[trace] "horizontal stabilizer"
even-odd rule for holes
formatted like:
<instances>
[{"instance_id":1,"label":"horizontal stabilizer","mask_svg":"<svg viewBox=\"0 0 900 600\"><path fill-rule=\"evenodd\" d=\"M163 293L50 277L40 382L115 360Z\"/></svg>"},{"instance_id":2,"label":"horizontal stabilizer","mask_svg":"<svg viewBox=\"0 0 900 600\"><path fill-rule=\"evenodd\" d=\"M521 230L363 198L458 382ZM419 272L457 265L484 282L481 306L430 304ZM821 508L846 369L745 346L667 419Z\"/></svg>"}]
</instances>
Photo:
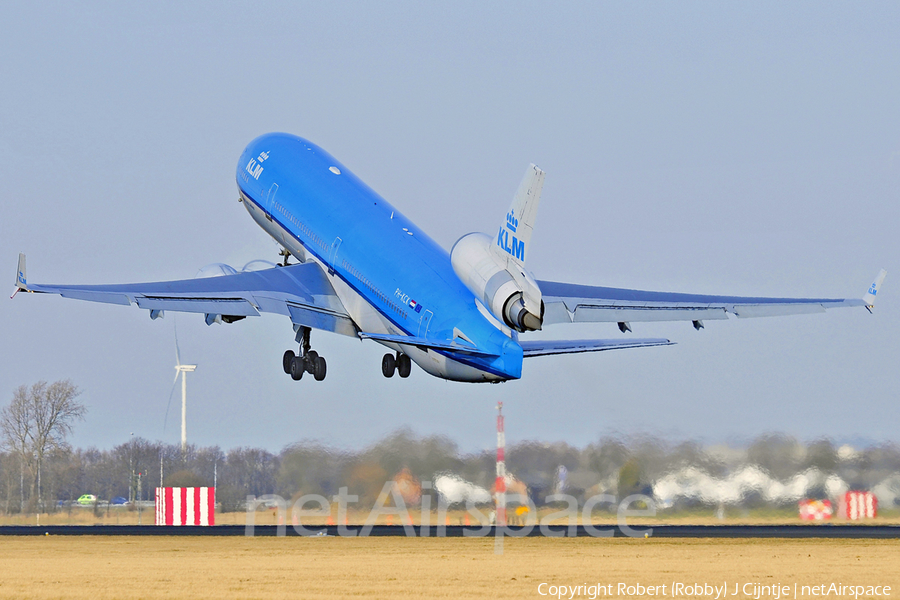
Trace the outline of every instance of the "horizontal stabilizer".
<instances>
[{"instance_id":1,"label":"horizontal stabilizer","mask_svg":"<svg viewBox=\"0 0 900 600\"><path fill-rule=\"evenodd\" d=\"M385 342L418 347L424 349L429 349L447 351L477 356L499 356L494 352L488 352L471 345L448 341L441 341L419 337L412 336L396 335L361 332L358 334L361 339L370 339L381 342Z\"/></svg>"},{"instance_id":2,"label":"horizontal stabilizer","mask_svg":"<svg viewBox=\"0 0 900 600\"><path fill-rule=\"evenodd\" d=\"M593 352L617 349L636 348L669 345L675 345L670 340L659 338L650 338L646 339L618 340L607 339L526 341L519 342L523 349L525 358L539 356Z\"/></svg>"}]
</instances>

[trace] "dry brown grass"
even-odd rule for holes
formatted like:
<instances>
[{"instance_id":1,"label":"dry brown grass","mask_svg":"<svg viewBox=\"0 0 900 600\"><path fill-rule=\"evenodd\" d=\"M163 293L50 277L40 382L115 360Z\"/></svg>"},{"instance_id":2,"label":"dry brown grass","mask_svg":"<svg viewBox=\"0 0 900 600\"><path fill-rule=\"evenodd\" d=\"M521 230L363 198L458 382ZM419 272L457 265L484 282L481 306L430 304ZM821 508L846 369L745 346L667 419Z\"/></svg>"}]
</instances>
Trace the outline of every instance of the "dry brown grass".
<instances>
[{"instance_id":1,"label":"dry brown grass","mask_svg":"<svg viewBox=\"0 0 900 600\"><path fill-rule=\"evenodd\" d=\"M772 583L816 585L822 583L893 585L892 596L900 592L900 540L714 540L550 538L504 539L504 553L496 556L493 539L436 538L294 538L100 537L49 537L0 538L0 598L32 599L205 598L330 598L353 597L390 598L537 598L540 582L574 585L586 583L669 584L676 580L687 583Z\"/></svg>"},{"instance_id":2,"label":"dry brown grass","mask_svg":"<svg viewBox=\"0 0 900 600\"><path fill-rule=\"evenodd\" d=\"M674 513L661 513L655 517L633 517L629 520L637 523L655 525L672 524L685 525L690 524L701 525L802 524L794 510L763 510L744 512L735 510L727 513L724 521L717 519L713 510L701 511ZM40 515L40 525L133 525L139 523L139 512L123 507L112 507L108 512L104 507L95 514L90 508L74 507L71 511L64 511ZM453 510L445 518L432 511L429 521L432 525L441 522L452 525L466 525L464 510ZM37 525L37 515L0 514L0 525ZM248 519L245 512L216 513L216 524L244 525ZM900 525L900 510L881 511L879 518L864 522L864 524L888 525ZM278 515L274 509L258 510L255 516L255 524L264 525L278 524ZM348 515L348 524L364 524L369 512L349 510ZM153 524L155 516L153 507L142 511L140 518L142 524ZM403 525L398 517L379 516L377 524ZM615 525L616 519L615 514L602 518L596 515L592 523ZM303 524L323 525L327 520L323 517L303 517ZM421 515L418 508L411 508L409 512L413 523L417 525L421 523ZM556 509L542 508L538 514L539 520ZM337 510L336 505L332 508L332 520L336 521ZM832 523L847 523L847 521L835 518ZM291 510L288 506L287 518L290 526ZM470 516L470 524L477 525L475 518ZM559 520L554 523L565 524L565 520Z\"/></svg>"}]
</instances>

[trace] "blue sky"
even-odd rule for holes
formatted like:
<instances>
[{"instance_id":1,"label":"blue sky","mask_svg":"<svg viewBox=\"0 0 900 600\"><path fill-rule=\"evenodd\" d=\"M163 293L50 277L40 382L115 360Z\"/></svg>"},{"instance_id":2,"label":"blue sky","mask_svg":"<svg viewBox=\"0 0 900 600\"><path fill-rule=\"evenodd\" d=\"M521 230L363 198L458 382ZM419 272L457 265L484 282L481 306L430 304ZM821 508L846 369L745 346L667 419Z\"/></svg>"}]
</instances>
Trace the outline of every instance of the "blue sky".
<instances>
[{"instance_id":1,"label":"blue sky","mask_svg":"<svg viewBox=\"0 0 900 600\"><path fill-rule=\"evenodd\" d=\"M0 226L0 254L7 262L11 292L17 252L27 252L30 280L45 283L109 283L187 278L209 263L275 259L277 248L238 205L233 171L247 142L268 130L295 133L320 144L447 248L469 231L491 231L506 210L529 161L548 173L528 263L540 279L672 291L754 295L861 296L880 267L890 271L874 315L846 308L822 315L709 323L701 333L684 324L635 324L634 336L669 336L678 346L527 360L522 381L493 386L447 383L415 369L409 380L382 379L380 346L325 333L314 334L314 345L330 362L326 382L293 382L281 372L280 354L293 345L290 322L275 315L207 328L199 316L178 318L183 358L200 366L188 379L188 440L202 445L280 447L309 437L342 447L360 448L399 426L450 436L468 451L492 446L496 401L505 405L508 440L563 440L581 446L609 433L648 433L707 441L743 440L774 429L807 438L897 440L900 324L897 293L900 210L900 47L897 4L767 3L489 3L170 3L38 3L13 4L4 10L0 99L0 170L7 198ZM72 437L77 445L108 447L135 435L175 442L180 435L175 407L163 432L163 418L174 372L173 318L151 322L145 311L23 295L0 303L0 322L7 339L0 367L0 400L22 384L70 377L81 389L90 413ZM614 324L549 329L547 337L619 337Z\"/></svg>"}]
</instances>

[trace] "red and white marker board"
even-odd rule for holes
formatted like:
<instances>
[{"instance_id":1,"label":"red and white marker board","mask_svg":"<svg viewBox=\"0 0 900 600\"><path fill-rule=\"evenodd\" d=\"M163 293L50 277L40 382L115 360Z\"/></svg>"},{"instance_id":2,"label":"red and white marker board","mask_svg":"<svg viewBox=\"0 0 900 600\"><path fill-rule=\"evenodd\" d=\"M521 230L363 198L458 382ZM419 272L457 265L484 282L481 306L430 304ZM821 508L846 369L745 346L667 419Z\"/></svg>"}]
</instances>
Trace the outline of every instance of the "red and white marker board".
<instances>
[{"instance_id":1,"label":"red and white marker board","mask_svg":"<svg viewBox=\"0 0 900 600\"><path fill-rule=\"evenodd\" d=\"M814 521L828 520L832 518L833 512L832 506L829 500L824 500L807 499L799 501L799 513L800 519Z\"/></svg>"},{"instance_id":2,"label":"red and white marker board","mask_svg":"<svg viewBox=\"0 0 900 600\"><path fill-rule=\"evenodd\" d=\"M156 525L165 525L172 526L191 525L210 526L215 525L215 487L165 487L156 489Z\"/></svg>"},{"instance_id":3,"label":"red and white marker board","mask_svg":"<svg viewBox=\"0 0 900 600\"><path fill-rule=\"evenodd\" d=\"M868 518L875 518L877 515L877 499L873 493L869 491L848 491L841 500L840 515L848 520L858 520Z\"/></svg>"}]
</instances>

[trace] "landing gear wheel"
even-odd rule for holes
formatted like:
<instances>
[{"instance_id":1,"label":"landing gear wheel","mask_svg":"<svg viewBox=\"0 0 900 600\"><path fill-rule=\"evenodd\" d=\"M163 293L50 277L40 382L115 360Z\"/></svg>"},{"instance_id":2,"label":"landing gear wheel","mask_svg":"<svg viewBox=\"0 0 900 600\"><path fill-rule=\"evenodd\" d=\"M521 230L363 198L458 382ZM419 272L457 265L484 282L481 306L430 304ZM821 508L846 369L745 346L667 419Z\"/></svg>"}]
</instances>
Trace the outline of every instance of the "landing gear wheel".
<instances>
[{"instance_id":1,"label":"landing gear wheel","mask_svg":"<svg viewBox=\"0 0 900 600\"><path fill-rule=\"evenodd\" d=\"M317 352L310 348L310 338L311 328L303 326L298 329L296 339L300 345L300 352L298 356L291 350L286 351L283 356L283 366L286 373L290 374L294 381L301 380L305 372L311 374L318 382L324 380L326 375L326 362L324 358L319 356Z\"/></svg>"},{"instance_id":2,"label":"landing gear wheel","mask_svg":"<svg viewBox=\"0 0 900 600\"><path fill-rule=\"evenodd\" d=\"M306 368L307 372L311 374L315 374L317 366L317 361L319 357L317 351L311 350L307 352L305 359Z\"/></svg>"},{"instance_id":3,"label":"landing gear wheel","mask_svg":"<svg viewBox=\"0 0 900 600\"><path fill-rule=\"evenodd\" d=\"M316 356L315 362L314 377L316 381L321 381L325 379L327 366L324 358L320 356Z\"/></svg>"},{"instance_id":4,"label":"landing gear wheel","mask_svg":"<svg viewBox=\"0 0 900 600\"><path fill-rule=\"evenodd\" d=\"M396 361L394 355L390 354L385 354L382 361L382 371L383 375L387 378L391 378L393 375L396 368Z\"/></svg>"},{"instance_id":5,"label":"landing gear wheel","mask_svg":"<svg viewBox=\"0 0 900 600\"><path fill-rule=\"evenodd\" d=\"M292 359L291 364L290 375L293 380L298 381L302 378L305 371L305 362L303 357L296 356Z\"/></svg>"},{"instance_id":6,"label":"landing gear wheel","mask_svg":"<svg viewBox=\"0 0 900 600\"><path fill-rule=\"evenodd\" d=\"M411 360L408 355L400 353L396 359L397 371L401 378L406 378L410 375L411 369Z\"/></svg>"},{"instance_id":7,"label":"landing gear wheel","mask_svg":"<svg viewBox=\"0 0 900 600\"><path fill-rule=\"evenodd\" d=\"M291 350L286 350L283 356L283 369L286 374L291 374L292 363L295 357L295 353Z\"/></svg>"}]
</instances>

